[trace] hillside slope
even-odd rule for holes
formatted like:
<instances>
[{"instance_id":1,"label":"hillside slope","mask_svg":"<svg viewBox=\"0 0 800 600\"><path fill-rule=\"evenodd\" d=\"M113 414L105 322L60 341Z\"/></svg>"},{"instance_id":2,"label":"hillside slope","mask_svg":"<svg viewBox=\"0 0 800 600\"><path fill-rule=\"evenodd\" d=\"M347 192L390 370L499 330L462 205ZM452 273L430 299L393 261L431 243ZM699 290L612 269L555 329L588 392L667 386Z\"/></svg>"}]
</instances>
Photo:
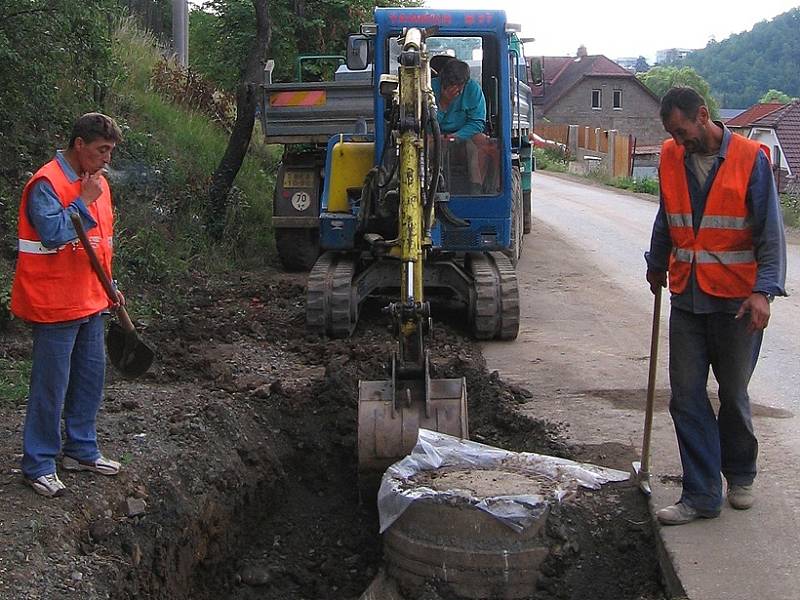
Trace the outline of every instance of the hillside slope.
<instances>
[{"instance_id":1,"label":"hillside slope","mask_svg":"<svg viewBox=\"0 0 800 600\"><path fill-rule=\"evenodd\" d=\"M732 108L745 108L757 102L769 89L776 89L795 97L800 96L800 35L800 8L795 8L768 21L757 23L751 30L734 35L720 42L710 42L704 49L693 52L685 59L684 64L695 68L697 72L709 82L721 106Z\"/></svg>"}]
</instances>

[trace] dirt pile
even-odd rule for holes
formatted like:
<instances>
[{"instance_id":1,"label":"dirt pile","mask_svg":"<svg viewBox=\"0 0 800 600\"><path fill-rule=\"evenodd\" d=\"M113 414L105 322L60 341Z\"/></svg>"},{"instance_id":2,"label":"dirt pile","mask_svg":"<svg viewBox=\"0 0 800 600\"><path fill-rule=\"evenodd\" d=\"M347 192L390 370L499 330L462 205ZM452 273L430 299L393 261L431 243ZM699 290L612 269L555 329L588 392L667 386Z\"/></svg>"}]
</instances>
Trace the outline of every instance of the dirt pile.
<instances>
[{"instance_id":1,"label":"dirt pile","mask_svg":"<svg viewBox=\"0 0 800 600\"><path fill-rule=\"evenodd\" d=\"M122 380L111 373L98 429L105 454L123 461L124 471L115 479L62 473L70 493L54 501L40 498L22 484L18 468L24 406L1 406L0 457L4 465L0 509L0 598L116 598L355 599L364 591L382 563L375 508L358 500L355 411L358 379L382 379L392 340L378 310L368 310L353 339L333 341L306 335L304 324L304 277L271 272L238 274L212 281L197 277L167 313L148 322L142 333L159 354L154 370L140 381ZM546 562L546 574L531 598L662 598L645 505L631 484L580 495L558 509L564 512L561 530L550 532L560 549ZM478 348L455 325L438 326L433 351L436 377L467 376L472 439L504 448L567 456L575 453L559 439L559 425L520 417L514 408L531 395L486 373ZM27 354L28 334L20 327L3 338L4 350L18 357ZM447 591L433 587L429 598L448 598Z\"/></svg>"}]
</instances>

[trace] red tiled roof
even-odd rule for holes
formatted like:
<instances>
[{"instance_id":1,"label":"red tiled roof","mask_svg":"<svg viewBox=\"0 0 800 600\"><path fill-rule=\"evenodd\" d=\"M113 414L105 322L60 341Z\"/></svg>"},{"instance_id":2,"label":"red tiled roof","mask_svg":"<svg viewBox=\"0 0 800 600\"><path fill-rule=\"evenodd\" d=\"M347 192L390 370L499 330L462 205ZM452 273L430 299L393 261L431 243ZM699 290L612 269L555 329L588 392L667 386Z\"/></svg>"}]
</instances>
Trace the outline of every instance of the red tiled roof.
<instances>
[{"instance_id":1,"label":"red tiled roof","mask_svg":"<svg viewBox=\"0 0 800 600\"><path fill-rule=\"evenodd\" d=\"M782 103L760 103L752 106L740 114L726 122L727 127L748 127L755 121L771 113L784 106Z\"/></svg>"},{"instance_id":2,"label":"red tiled roof","mask_svg":"<svg viewBox=\"0 0 800 600\"><path fill-rule=\"evenodd\" d=\"M774 128L786 160L793 175L800 175L800 100L796 100L789 104L782 105L779 110L774 111L752 123L753 126Z\"/></svg>"},{"instance_id":3,"label":"red tiled roof","mask_svg":"<svg viewBox=\"0 0 800 600\"><path fill-rule=\"evenodd\" d=\"M534 87L534 102L543 106L545 111L551 107L570 89L579 81L587 76L602 76L625 77L636 79L634 74L602 55L592 55L578 58L574 57L542 57L544 85Z\"/></svg>"}]
</instances>

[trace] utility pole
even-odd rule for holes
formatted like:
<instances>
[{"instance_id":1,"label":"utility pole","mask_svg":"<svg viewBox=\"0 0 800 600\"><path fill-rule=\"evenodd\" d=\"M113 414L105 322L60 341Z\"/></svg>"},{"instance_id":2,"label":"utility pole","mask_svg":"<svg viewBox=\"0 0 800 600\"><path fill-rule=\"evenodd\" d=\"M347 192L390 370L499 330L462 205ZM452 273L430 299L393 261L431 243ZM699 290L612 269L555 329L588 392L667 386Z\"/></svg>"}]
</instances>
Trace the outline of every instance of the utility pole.
<instances>
[{"instance_id":1,"label":"utility pole","mask_svg":"<svg viewBox=\"0 0 800 600\"><path fill-rule=\"evenodd\" d=\"M185 68L188 67L188 0L172 0L172 23L173 45L174 53L180 65Z\"/></svg>"}]
</instances>

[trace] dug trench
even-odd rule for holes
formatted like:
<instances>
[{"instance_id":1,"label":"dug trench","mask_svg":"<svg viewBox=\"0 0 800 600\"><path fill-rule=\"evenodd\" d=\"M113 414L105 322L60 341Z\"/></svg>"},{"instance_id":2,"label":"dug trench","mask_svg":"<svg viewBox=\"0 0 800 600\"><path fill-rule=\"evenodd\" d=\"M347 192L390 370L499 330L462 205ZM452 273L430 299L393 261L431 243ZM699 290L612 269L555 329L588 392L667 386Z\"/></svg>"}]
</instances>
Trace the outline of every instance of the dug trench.
<instances>
[{"instance_id":1,"label":"dug trench","mask_svg":"<svg viewBox=\"0 0 800 600\"><path fill-rule=\"evenodd\" d=\"M142 335L158 352L157 364L146 377L132 382L110 373L98 430L105 454L122 459L124 470L116 479L63 473L69 492L62 498L43 500L22 484L17 467L24 405L3 406L1 534L0 597L4 598L303 599L357 600L382 567L382 547L374 504L360 501L357 471L357 381L384 378L392 337L378 309L368 310L351 340L329 340L306 334L304 323L304 277L271 271L208 279L196 276L177 302L146 322ZM551 549L530 599L665 599L645 500L632 482L579 492L573 499L554 507L546 527ZM530 391L507 384L486 369L478 347L469 339L460 314L440 314L432 349L436 377L467 377L471 439L498 447L566 457L624 469L634 457L633 448L566 446L561 424L520 416L515 407L531 400ZM28 351L27 333L19 326L4 338L4 353L23 359ZM457 598L443 583L432 582L425 591L406 600Z\"/></svg>"}]
</instances>

